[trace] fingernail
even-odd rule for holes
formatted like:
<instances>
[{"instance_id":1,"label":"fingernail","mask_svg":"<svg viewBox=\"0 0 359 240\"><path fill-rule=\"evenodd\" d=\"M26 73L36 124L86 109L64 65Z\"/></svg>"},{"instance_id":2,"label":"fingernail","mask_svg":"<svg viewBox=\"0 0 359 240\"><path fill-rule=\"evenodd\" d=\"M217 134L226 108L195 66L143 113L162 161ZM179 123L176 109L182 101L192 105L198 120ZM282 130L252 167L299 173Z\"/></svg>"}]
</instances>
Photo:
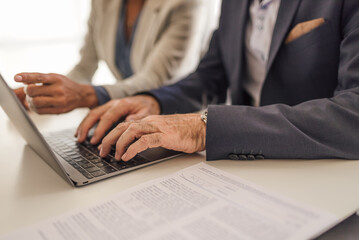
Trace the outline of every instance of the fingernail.
<instances>
[{"instance_id":1,"label":"fingernail","mask_svg":"<svg viewBox=\"0 0 359 240\"><path fill-rule=\"evenodd\" d=\"M23 78L21 77L23 76L17 75L14 77L15 81L22 81Z\"/></svg>"},{"instance_id":2,"label":"fingernail","mask_svg":"<svg viewBox=\"0 0 359 240\"><path fill-rule=\"evenodd\" d=\"M92 137L90 141L91 144L96 144L97 142L97 138L93 137Z\"/></svg>"},{"instance_id":3,"label":"fingernail","mask_svg":"<svg viewBox=\"0 0 359 240\"><path fill-rule=\"evenodd\" d=\"M80 141L81 137L81 131L79 131L77 135L77 140Z\"/></svg>"},{"instance_id":4,"label":"fingernail","mask_svg":"<svg viewBox=\"0 0 359 240\"><path fill-rule=\"evenodd\" d=\"M101 157L104 157L103 151L101 147L99 150L100 151L99 154Z\"/></svg>"}]
</instances>

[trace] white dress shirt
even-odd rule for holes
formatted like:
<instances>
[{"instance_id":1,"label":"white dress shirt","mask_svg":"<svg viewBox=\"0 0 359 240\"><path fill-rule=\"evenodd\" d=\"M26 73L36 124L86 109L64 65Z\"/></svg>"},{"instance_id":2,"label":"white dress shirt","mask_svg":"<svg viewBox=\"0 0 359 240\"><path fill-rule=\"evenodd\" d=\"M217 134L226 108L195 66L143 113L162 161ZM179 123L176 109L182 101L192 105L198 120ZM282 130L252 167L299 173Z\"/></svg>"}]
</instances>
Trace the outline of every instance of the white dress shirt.
<instances>
[{"instance_id":1,"label":"white dress shirt","mask_svg":"<svg viewBox=\"0 0 359 240\"><path fill-rule=\"evenodd\" d=\"M244 88L253 99L252 106L260 106L260 97L266 74L266 69L274 29L276 22L280 4L280 0L253 0L249 10L249 19L247 24L245 42L245 54L247 66L247 72L246 77L244 80Z\"/></svg>"}]
</instances>

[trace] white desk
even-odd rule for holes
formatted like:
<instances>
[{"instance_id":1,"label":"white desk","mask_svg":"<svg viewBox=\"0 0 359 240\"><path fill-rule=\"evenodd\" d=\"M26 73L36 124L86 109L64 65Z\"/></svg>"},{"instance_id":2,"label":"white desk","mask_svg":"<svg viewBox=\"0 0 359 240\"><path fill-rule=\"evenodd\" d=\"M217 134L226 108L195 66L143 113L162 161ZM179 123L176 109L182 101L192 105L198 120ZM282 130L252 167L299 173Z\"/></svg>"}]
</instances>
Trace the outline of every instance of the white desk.
<instances>
[{"instance_id":1,"label":"white desk","mask_svg":"<svg viewBox=\"0 0 359 240\"><path fill-rule=\"evenodd\" d=\"M80 188L73 188L59 176L34 152L27 145L0 107L0 235L82 206L86 206L106 198L122 190L146 181L170 174L181 169L206 160L202 154L186 155L93 184ZM359 207L359 161L329 160L265 160L249 162L233 161L222 161L206 162L211 165L239 176L282 194L330 212L341 218L345 218L356 211ZM31 115L34 121L42 132L75 127L86 113L84 109L60 116L45 116Z\"/></svg>"}]
</instances>

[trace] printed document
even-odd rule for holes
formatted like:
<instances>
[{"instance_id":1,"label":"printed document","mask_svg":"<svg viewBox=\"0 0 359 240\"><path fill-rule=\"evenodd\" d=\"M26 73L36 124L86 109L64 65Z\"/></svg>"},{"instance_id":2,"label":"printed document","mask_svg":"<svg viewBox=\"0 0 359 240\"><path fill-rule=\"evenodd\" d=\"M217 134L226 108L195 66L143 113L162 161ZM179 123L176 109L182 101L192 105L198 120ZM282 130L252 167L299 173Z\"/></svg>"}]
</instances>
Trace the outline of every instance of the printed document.
<instances>
[{"instance_id":1,"label":"printed document","mask_svg":"<svg viewBox=\"0 0 359 240\"><path fill-rule=\"evenodd\" d=\"M138 239L167 240L189 240L196 239L211 240L264 239L269 240L292 239L307 239L315 237L332 227L338 222L338 218L331 214L269 191L262 187L203 163L200 163L171 175L142 184L115 195L109 199L89 207L73 211L24 229L16 231L0 239L73 240L78 239L101 240L113 240L117 239L130 240Z\"/></svg>"}]
</instances>

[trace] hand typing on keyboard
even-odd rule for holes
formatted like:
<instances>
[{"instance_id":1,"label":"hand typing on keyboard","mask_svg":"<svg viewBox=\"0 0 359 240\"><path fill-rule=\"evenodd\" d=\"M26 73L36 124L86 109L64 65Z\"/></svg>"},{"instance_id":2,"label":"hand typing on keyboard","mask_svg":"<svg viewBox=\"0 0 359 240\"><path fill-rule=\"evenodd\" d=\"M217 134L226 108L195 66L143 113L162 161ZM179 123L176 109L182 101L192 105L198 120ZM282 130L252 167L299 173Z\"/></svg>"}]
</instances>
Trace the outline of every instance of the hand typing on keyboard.
<instances>
[{"instance_id":1,"label":"hand typing on keyboard","mask_svg":"<svg viewBox=\"0 0 359 240\"><path fill-rule=\"evenodd\" d=\"M115 158L118 160L128 161L137 154L149 148L162 147L168 149L182 152L191 153L204 150L205 148L206 125L201 119L200 114L180 114L176 115L150 116L138 121L126 122L121 123L115 128L103 139L102 143L99 147L100 151L100 156L106 156L110 151L112 146L116 145L116 151Z\"/></svg>"},{"instance_id":2,"label":"hand typing on keyboard","mask_svg":"<svg viewBox=\"0 0 359 240\"><path fill-rule=\"evenodd\" d=\"M121 119L125 119L127 121L140 119L149 115L158 114L160 113L160 109L158 103L153 97L144 95L138 95L138 96L115 100L110 101L107 103L90 111L78 128L75 135L79 142L84 142L88 136L90 129L98 123L93 134L93 136L90 140L91 144L98 144L113 125Z\"/></svg>"}]
</instances>

